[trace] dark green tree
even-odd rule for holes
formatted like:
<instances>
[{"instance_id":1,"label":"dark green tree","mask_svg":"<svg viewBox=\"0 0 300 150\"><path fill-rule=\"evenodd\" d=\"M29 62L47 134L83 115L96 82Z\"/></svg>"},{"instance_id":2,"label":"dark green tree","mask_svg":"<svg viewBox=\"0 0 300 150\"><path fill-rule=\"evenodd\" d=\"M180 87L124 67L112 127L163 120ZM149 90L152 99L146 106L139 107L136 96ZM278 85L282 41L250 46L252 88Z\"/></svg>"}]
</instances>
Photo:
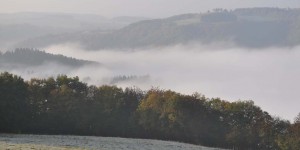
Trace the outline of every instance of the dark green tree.
<instances>
[{"instance_id":1,"label":"dark green tree","mask_svg":"<svg viewBox=\"0 0 300 150\"><path fill-rule=\"evenodd\" d=\"M5 72L0 74L0 132L21 132L25 129L26 129L28 121L30 117L30 113L29 110L27 85L21 77L14 75L11 74L7 72Z\"/></svg>"}]
</instances>

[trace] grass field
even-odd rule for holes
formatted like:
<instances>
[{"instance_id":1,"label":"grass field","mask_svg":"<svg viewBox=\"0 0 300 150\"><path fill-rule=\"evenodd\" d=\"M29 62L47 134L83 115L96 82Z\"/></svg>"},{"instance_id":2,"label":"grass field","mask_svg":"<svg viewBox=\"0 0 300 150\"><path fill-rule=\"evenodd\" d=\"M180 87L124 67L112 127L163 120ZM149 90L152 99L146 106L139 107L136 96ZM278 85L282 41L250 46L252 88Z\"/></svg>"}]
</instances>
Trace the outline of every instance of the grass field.
<instances>
[{"instance_id":1,"label":"grass field","mask_svg":"<svg viewBox=\"0 0 300 150\"><path fill-rule=\"evenodd\" d=\"M155 140L137 139L121 138L103 137L87 136L78 136L44 135L27 135L21 134L23 135L15 134L0 134L0 150L72 150L118 150L180 150L184 149L189 150L220 150L215 148L209 148L195 145L176 142L165 141Z\"/></svg>"}]
</instances>

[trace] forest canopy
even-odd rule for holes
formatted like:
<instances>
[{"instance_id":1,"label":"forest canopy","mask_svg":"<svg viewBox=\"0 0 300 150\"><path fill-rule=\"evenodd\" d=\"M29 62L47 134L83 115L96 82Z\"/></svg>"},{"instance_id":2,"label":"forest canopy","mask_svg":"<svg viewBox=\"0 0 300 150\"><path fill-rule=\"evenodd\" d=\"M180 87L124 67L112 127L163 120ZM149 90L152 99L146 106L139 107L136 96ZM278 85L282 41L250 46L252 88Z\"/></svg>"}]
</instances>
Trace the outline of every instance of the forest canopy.
<instances>
[{"instance_id":1,"label":"forest canopy","mask_svg":"<svg viewBox=\"0 0 300 150\"><path fill-rule=\"evenodd\" d=\"M299 114L296 118L294 123L272 116L263 110L252 101L242 101L230 102L216 98L208 98L203 95L196 93L192 95L185 95L169 90L165 90L154 88L147 91L143 91L137 88L127 88L123 89L115 86L110 86L104 85L99 87L81 82L78 77L69 77L64 75L60 75L55 78L40 79L34 78L26 82L19 76L5 72L0 74L0 132L5 133L57 134L89 135L104 136L112 136L138 138L146 138L166 140L171 140L216 147L227 148L250 149L300 149L300 129Z\"/></svg>"}]
</instances>

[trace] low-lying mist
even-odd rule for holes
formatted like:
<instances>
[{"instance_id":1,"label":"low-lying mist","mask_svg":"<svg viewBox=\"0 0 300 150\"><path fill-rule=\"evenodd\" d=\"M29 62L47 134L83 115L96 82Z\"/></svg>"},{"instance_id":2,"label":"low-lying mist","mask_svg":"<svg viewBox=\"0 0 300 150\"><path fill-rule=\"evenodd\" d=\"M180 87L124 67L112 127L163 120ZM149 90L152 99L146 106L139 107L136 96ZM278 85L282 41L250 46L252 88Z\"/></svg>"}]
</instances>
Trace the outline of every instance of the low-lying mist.
<instances>
[{"instance_id":1,"label":"low-lying mist","mask_svg":"<svg viewBox=\"0 0 300 150\"><path fill-rule=\"evenodd\" d=\"M69 45L58 45L45 48L46 52L68 56L80 59L96 61L100 62L102 66L88 66L65 72L69 76L78 76L84 81L94 85L110 84L111 78L122 75L131 76L136 76L137 78L130 78L130 80L122 80L112 83L122 87L135 86L145 89L153 87L158 87L164 89L170 89L179 92L189 94L196 92L204 94L208 97L219 97L223 99L231 101L240 100L252 100L263 109L275 115L291 120L299 113L300 100L298 102L298 94L300 82L300 48L274 48L250 50L238 48L222 48L197 45L184 46L180 45L171 47L147 49L138 49L127 51L108 50L90 51L86 51L79 48L75 45L67 44ZM51 67L45 67L45 71L51 71L59 66L53 66ZM44 72L43 67L40 67L40 73ZM38 77L38 72L33 75Z\"/></svg>"}]
</instances>

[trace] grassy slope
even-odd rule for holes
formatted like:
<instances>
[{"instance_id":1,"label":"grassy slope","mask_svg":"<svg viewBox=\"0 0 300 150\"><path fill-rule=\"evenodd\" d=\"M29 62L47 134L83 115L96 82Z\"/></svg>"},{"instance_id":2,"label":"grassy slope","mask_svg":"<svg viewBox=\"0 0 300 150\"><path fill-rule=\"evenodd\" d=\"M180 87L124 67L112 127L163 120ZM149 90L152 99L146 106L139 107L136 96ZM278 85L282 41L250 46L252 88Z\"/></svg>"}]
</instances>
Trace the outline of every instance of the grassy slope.
<instances>
[{"instance_id":1,"label":"grassy slope","mask_svg":"<svg viewBox=\"0 0 300 150\"><path fill-rule=\"evenodd\" d=\"M35 144L19 144L6 142L0 141L0 149L3 150L82 150L84 149L73 147L65 147L67 146L61 147L63 146L58 147L54 146L50 146Z\"/></svg>"},{"instance_id":2,"label":"grassy slope","mask_svg":"<svg viewBox=\"0 0 300 150\"><path fill-rule=\"evenodd\" d=\"M54 150L91 150L98 149L105 150L121 149L124 150L179 150L183 149L194 150L219 150L221 149L204 147L196 145L177 142L166 141L154 140L138 139L122 138L104 137L86 136L79 136L57 135L35 135L13 134L0 134L0 150L49 150L47 149Z\"/></svg>"}]
</instances>

